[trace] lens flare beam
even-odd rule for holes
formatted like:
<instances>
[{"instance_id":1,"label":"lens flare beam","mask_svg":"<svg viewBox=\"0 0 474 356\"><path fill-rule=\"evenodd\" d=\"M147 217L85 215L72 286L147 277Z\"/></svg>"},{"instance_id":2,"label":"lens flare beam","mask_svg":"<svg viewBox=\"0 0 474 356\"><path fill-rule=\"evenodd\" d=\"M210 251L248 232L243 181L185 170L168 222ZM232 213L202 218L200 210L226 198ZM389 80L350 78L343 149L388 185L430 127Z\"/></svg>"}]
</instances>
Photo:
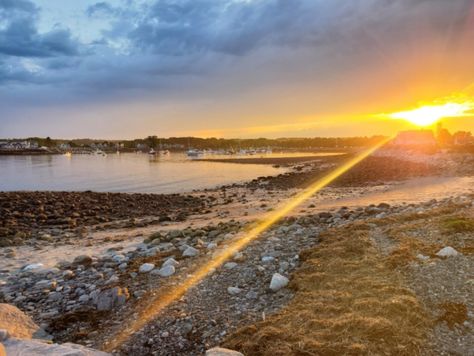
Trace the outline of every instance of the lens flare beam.
<instances>
[{"instance_id":1,"label":"lens flare beam","mask_svg":"<svg viewBox=\"0 0 474 356\"><path fill-rule=\"evenodd\" d=\"M110 338L108 343L103 345L103 349L110 352L118 348L135 332L142 328L155 317L165 308L175 301L180 299L189 289L195 286L201 281L210 273L222 265L230 258L260 236L264 232L312 196L369 156L393 138L391 137L385 139L351 159L314 183L305 189L300 193L269 214L259 223L247 233L238 238L225 249L221 251L205 264L196 270L193 274L188 276L182 283L172 288L166 293L153 300L140 312L138 317L128 327L118 334Z\"/></svg>"}]
</instances>

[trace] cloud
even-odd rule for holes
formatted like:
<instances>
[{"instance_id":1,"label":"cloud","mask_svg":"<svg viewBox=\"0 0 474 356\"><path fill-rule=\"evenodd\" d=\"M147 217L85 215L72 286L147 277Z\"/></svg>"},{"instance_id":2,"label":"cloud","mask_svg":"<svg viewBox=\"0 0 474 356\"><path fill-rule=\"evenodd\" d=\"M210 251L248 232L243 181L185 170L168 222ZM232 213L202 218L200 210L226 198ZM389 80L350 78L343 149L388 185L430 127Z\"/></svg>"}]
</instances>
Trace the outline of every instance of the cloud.
<instances>
[{"instance_id":1,"label":"cloud","mask_svg":"<svg viewBox=\"0 0 474 356\"><path fill-rule=\"evenodd\" d=\"M105 2L99 2L89 6L86 10L86 14L90 17L112 16L113 15L117 13L117 9L110 5L109 3Z\"/></svg>"},{"instance_id":2,"label":"cloud","mask_svg":"<svg viewBox=\"0 0 474 356\"><path fill-rule=\"evenodd\" d=\"M39 33L36 26L39 10L34 4L26 0L0 0L0 18L3 18L4 25L0 32L0 55L20 57L44 57L67 56L77 55L79 44L73 38L71 33L68 29L60 28L54 28L45 33Z\"/></svg>"}]
</instances>

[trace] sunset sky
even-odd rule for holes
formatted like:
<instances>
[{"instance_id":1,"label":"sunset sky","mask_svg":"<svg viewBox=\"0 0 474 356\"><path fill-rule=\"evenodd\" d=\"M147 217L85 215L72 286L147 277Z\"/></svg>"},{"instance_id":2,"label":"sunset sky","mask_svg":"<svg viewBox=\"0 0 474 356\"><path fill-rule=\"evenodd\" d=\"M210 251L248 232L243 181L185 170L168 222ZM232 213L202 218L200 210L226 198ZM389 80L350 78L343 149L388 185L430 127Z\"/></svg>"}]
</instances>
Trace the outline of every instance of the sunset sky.
<instances>
[{"instance_id":1,"label":"sunset sky","mask_svg":"<svg viewBox=\"0 0 474 356\"><path fill-rule=\"evenodd\" d=\"M404 121L385 118L379 114L412 109L420 105L455 96L471 101L474 91L474 0L132 0L82 1L50 0L0 0L0 137L48 136L70 138L87 137L112 139L142 137L153 134L163 137L184 135L234 137L337 136L387 134L407 126ZM474 116L444 120L447 128L474 130Z\"/></svg>"}]
</instances>

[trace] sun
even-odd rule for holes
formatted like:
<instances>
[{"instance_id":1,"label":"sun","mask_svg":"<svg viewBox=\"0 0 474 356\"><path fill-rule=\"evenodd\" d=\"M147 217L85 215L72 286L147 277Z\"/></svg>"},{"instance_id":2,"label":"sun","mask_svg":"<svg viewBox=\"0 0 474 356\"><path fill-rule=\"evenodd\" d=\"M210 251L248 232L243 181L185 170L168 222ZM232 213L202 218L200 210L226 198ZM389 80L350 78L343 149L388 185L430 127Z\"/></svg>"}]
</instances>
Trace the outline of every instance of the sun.
<instances>
[{"instance_id":1,"label":"sun","mask_svg":"<svg viewBox=\"0 0 474 356\"><path fill-rule=\"evenodd\" d=\"M389 118L405 120L417 126L429 126L446 117L458 117L467 115L468 111L472 109L473 105L470 103L447 103L440 105L426 105L412 110L393 113L388 115Z\"/></svg>"}]
</instances>

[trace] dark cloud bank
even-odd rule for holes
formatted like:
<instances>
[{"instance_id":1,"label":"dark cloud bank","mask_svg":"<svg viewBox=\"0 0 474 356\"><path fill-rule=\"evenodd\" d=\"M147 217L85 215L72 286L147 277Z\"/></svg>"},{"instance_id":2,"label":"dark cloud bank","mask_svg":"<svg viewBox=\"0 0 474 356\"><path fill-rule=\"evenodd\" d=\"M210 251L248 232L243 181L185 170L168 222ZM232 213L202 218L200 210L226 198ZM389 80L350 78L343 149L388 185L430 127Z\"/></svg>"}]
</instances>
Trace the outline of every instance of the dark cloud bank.
<instances>
[{"instance_id":1,"label":"dark cloud bank","mask_svg":"<svg viewBox=\"0 0 474 356\"><path fill-rule=\"evenodd\" d=\"M58 24L46 32L39 32L37 23L42 10L30 0L0 0L0 108L13 97L26 103L50 103L70 96L71 100L96 100L101 97L152 92L166 93L178 89L196 90L192 83L199 83L199 92L216 76L238 78L238 90L261 80L271 82L281 76L286 80L300 80L310 73L321 78L349 67L369 65L372 58L382 55L390 56L390 51L402 47L416 35L423 42L422 34L416 32L421 22L430 28L430 35L453 33L461 23L472 1L466 0L323 0L255 0L251 1L181 0L159 0L139 5L124 0L122 7L105 2L98 2L87 9L84 16L105 21L111 26L91 43L81 43L66 23Z\"/></svg>"}]
</instances>

